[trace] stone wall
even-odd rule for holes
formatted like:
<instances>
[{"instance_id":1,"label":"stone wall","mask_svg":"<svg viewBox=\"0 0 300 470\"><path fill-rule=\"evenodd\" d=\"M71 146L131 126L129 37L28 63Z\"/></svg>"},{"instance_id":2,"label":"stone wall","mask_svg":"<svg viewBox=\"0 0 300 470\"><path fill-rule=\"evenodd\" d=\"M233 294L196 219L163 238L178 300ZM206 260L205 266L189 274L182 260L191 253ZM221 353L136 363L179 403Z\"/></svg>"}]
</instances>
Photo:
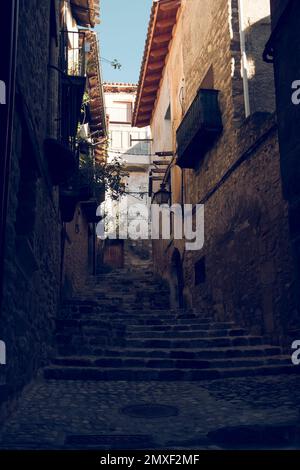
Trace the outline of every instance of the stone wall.
<instances>
[{"instance_id":1,"label":"stone wall","mask_svg":"<svg viewBox=\"0 0 300 470\"><path fill-rule=\"evenodd\" d=\"M54 115L48 120L47 106L51 82L48 72L48 66L50 55L54 65L57 57L53 30L50 26L50 0L20 0L19 31L17 61L17 90L11 165L4 270L4 285L3 306L0 318L0 337L6 342L7 352L7 366L1 367L2 401L14 396L32 379L40 367L47 362L52 350L52 336L59 299L60 257L60 218L58 208L58 192L52 188L47 170L43 149L43 142L46 137L55 135ZM57 86L51 88L51 97L58 103Z\"/></svg>"},{"instance_id":2,"label":"stone wall","mask_svg":"<svg viewBox=\"0 0 300 470\"><path fill-rule=\"evenodd\" d=\"M295 284L295 291L298 298L298 309L300 312L300 226L299 222L300 218L300 162L299 158L300 146L300 135L299 131L300 115L300 106L293 103L292 98L292 94L295 90L292 89L293 82L300 80L299 59L300 61L300 45L298 27L298 20L300 12L300 3L296 1L284 1L280 2L272 0L272 19L273 27L279 21L279 28L272 45L274 49L274 65L276 89L277 114L278 118L280 152L282 181L284 197L288 203L289 210L290 239L292 244L294 263L294 269L297 280ZM280 21L280 14L285 14L284 19ZM272 64L269 65L272 70Z\"/></svg>"},{"instance_id":3,"label":"stone wall","mask_svg":"<svg viewBox=\"0 0 300 470\"><path fill-rule=\"evenodd\" d=\"M248 327L252 332L269 335L278 340L292 328L296 319L295 304L292 291L293 279L291 271L291 255L288 240L287 208L283 201L280 177L279 156L276 125L271 118L265 122L265 116L253 115L245 124L239 135L239 148L242 161L212 196L205 203L205 244L203 250L197 254L186 253L185 270L185 283L192 287L193 304L205 308L205 304L210 305L216 317L220 320L234 320L240 325ZM205 266L205 279L199 285L195 285L195 263L203 258Z\"/></svg>"},{"instance_id":4,"label":"stone wall","mask_svg":"<svg viewBox=\"0 0 300 470\"><path fill-rule=\"evenodd\" d=\"M219 100L223 123L223 132L211 150L200 160L197 170L183 170L184 188L183 203L205 203L205 245L199 252L185 251L184 241L153 241L154 263L157 271L166 278L180 295L174 296L175 303L179 301L198 312L210 311L212 316L221 320L233 320L255 332L265 334L275 341L283 342L287 332L297 324L291 265L291 256L288 234L287 208L282 196L278 142L276 123L270 111L274 109L272 75L263 63L261 71L250 86L251 117L245 119L244 89L241 74L241 55L238 0L206 2L186 0L183 5L171 46L161 86L164 92L159 94L153 116L152 125L154 145L163 146L161 134L156 141L155 131L162 116L168 94L164 88L168 80L171 99L174 152L176 149L176 130L202 83L206 83L209 69L213 68L213 88L219 90ZM257 8L247 13L255 25L265 22L262 34L252 36L247 43L257 61L265 45L266 28L271 26L258 2ZM180 194L181 172L176 170L172 175L172 194ZM179 98L182 86L184 98L180 106ZM266 95L267 82L271 88ZM260 81L264 84L259 91Z\"/></svg>"}]
</instances>

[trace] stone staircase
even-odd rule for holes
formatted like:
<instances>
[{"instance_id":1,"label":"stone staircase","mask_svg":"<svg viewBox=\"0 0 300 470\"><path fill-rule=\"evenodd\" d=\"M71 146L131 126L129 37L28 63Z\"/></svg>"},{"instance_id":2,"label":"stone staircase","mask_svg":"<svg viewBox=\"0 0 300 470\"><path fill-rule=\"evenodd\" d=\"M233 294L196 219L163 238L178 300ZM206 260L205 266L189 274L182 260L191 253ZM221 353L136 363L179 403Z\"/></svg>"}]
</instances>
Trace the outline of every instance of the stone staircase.
<instances>
[{"instance_id":1,"label":"stone staircase","mask_svg":"<svg viewBox=\"0 0 300 470\"><path fill-rule=\"evenodd\" d=\"M56 336L58 353L44 373L46 379L77 380L166 380L188 380L193 381L231 377L259 375L268 375L297 372L298 368L292 366L290 357L282 355L279 347L265 344L262 337L249 335L247 331L230 322L218 323L204 314L180 310L173 311L169 307L169 290L165 283L155 276L150 263L142 269L119 269L98 277L89 283L83 296L64 302L58 319Z\"/></svg>"}]
</instances>

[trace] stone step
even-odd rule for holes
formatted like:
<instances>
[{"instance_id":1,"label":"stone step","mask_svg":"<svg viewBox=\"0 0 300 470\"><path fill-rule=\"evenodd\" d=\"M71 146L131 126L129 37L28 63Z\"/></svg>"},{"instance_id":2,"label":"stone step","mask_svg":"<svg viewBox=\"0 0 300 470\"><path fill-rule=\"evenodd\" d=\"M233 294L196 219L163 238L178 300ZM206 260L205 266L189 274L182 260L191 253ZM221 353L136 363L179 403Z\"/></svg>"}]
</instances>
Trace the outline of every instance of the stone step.
<instances>
[{"instance_id":1,"label":"stone step","mask_svg":"<svg viewBox=\"0 0 300 470\"><path fill-rule=\"evenodd\" d=\"M282 374L293 374L300 373L299 368L292 365L284 365L267 365L255 367L239 367L219 369L218 368L208 369L173 369L119 368L83 367L79 367L49 366L44 369L44 375L45 379L58 380L89 380L112 381L197 381L222 378L226 377L253 376L262 376Z\"/></svg>"},{"instance_id":2,"label":"stone step","mask_svg":"<svg viewBox=\"0 0 300 470\"><path fill-rule=\"evenodd\" d=\"M139 348L128 347L125 342L120 340L118 345L113 346L107 342L107 335L97 339L97 341L93 341L94 344L90 344L81 337L81 341L69 342L62 334L61 341L57 340L59 354L63 356L71 356L81 354L97 356L148 358L197 359L217 358L257 357L277 355L281 355L281 350L278 346L261 345L251 346L215 347L210 345L196 348L148 348Z\"/></svg>"},{"instance_id":3,"label":"stone step","mask_svg":"<svg viewBox=\"0 0 300 470\"><path fill-rule=\"evenodd\" d=\"M128 331L135 332L148 332L149 330L154 332L175 331L181 332L202 330L209 331L211 330L218 331L230 329L234 329L234 325L229 323L227 324L205 323L197 323L193 324L189 323L185 324L179 324L175 323L168 323L148 325L144 325L134 324L128 325ZM104 318L100 320L98 317L92 318L86 318L75 318L57 319L56 322L57 329L69 328L76 327L80 328L86 326L92 327L105 328L113 324L115 328L118 324L125 329L126 325L121 324L117 321L112 323L111 319Z\"/></svg>"},{"instance_id":4,"label":"stone step","mask_svg":"<svg viewBox=\"0 0 300 470\"><path fill-rule=\"evenodd\" d=\"M141 315L132 313L119 315L113 312L106 312L92 315L73 312L74 313L66 313L65 317L63 317L63 313L59 320L67 320L81 321L85 320L95 322L97 321L102 322L121 323L125 325L132 326L149 326L149 328L155 326L166 326L168 330L169 325L172 326L188 325L190 327L193 325L199 325L199 320L195 321L190 319L177 319L171 318L167 316L160 317L159 315L155 316L148 315ZM206 325L202 325L204 329Z\"/></svg>"},{"instance_id":5,"label":"stone step","mask_svg":"<svg viewBox=\"0 0 300 470\"><path fill-rule=\"evenodd\" d=\"M67 348L71 347L71 353L77 349L79 353L83 353L87 354L94 350L103 346L111 345L117 348L122 347L138 349L186 349L186 350L198 348L216 348L221 347L226 348L231 348L241 346L253 346L262 345L263 341L261 337L206 337L198 339L177 338L175 339L133 339L127 338L122 334L116 334L113 338L108 330L96 336L72 333L58 334L56 338L57 342L64 354L66 354Z\"/></svg>"},{"instance_id":6,"label":"stone step","mask_svg":"<svg viewBox=\"0 0 300 470\"><path fill-rule=\"evenodd\" d=\"M82 357L78 356L72 357L58 357L52 360L52 364L57 366L84 367L117 368L149 368L153 369L157 368L162 369L202 369L227 368L256 367L266 365L276 365L291 364L291 360L290 356L274 356L245 358L234 358L218 359L214 358L204 360L167 358L146 358L136 357L134 358L90 356Z\"/></svg>"},{"instance_id":7,"label":"stone step","mask_svg":"<svg viewBox=\"0 0 300 470\"><path fill-rule=\"evenodd\" d=\"M90 313L89 318L97 318L101 316L109 315L116 318L136 318L138 319L145 318L149 320L153 319L156 321L157 319L164 320L170 320L170 324L178 320L182 320L187 324L189 319L193 323L201 323L205 324L209 323L213 323L211 319L207 319L203 317L192 314L188 314L184 315L175 313L167 309L156 309L158 308L140 310L140 307L132 308L126 310L122 307L120 310L110 309L103 311L101 307L97 306L83 305L70 305L61 309L61 319L65 313L75 314L82 313L84 318L87 318ZM226 323L228 325L233 325L233 323ZM226 325L223 323L219 325Z\"/></svg>"},{"instance_id":8,"label":"stone step","mask_svg":"<svg viewBox=\"0 0 300 470\"><path fill-rule=\"evenodd\" d=\"M251 346L261 345L263 341L262 337L254 336L238 336L236 337L203 337L200 339L184 339L186 338L178 339L133 339L127 338L125 343L126 347L141 348L166 348L170 349L177 348L184 349L210 347L223 347L246 346ZM93 339L90 344L94 344Z\"/></svg>"},{"instance_id":9,"label":"stone step","mask_svg":"<svg viewBox=\"0 0 300 470\"><path fill-rule=\"evenodd\" d=\"M136 310L132 309L127 312L123 310L121 314L118 309L112 308L104 308L103 310L93 311L85 311L81 309L80 311L76 310L70 310L66 309L61 311L59 319L66 319L66 318L78 320L85 319L106 321L104 320L113 321L123 321L136 320L136 324L151 324L152 321L154 325L168 323L172 324L177 322L180 323L189 323L188 318L183 319L177 318L170 314L165 314L163 313L160 315L158 310L156 315L148 314L144 314L140 313L140 309L138 307ZM191 319L191 323L195 323L195 319Z\"/></svg>"},{"instance_id":10,"label":"stone step","mask_svg":"<svg viewBox=\"0 0 300 470\"><path fill-rule=\"evenodd\" d=\"M117 272L113 272L102 275L97 275L95 280L95 284L108 284L111 286L111 281L118 281L122 285L126 285L129 281L134 282L144 283L148 285L149 281L151 281L154 283L160 284L161 282L152 272L148 271L142 271L139 273L134 273L130 271L124 271L123 273Z\"/></svg>"},{"instance_id":11,"label":"stone step","mask_svg":"<svg viewBox=\"0 0 300 470\"><path fill-rule=\"evenodd\" d=\"M169 293L169 289L167 287L157 283L157 284L153 283L149 285L147 280L147 286L140 282L136 282L133 286L131 281L129 281L128 284L122 284L118 287L118 291L114 293L120 296L120 292L128 295L133 293L140 292L140 287L144 288L144 293L155 293L157 292L167 294ZM105 284L101 284L86 290L85 292L91 292L94 294L100 293L111 295L113 295L115 286L110 286Z\"/></svg>"},{"instance_id":12,"label":"stone step","mask_svg":"<svg viewBox=\"0 0 300 470\"><path fill-rule=\"evenodd\" d=\"M97 328L101 329L107 327L107 325L113 325L113 329L119 326L126 334L130 338L155 338L172 337L192 337L196 334L196 337L215 336L238 336L249 335L245 329L241 328L213 328L215 327L208 328L194 327L191 325L173 325L173 328L169 328L162 330L156 330L150 325L148 331L135 329L133 328L137 325L126 325L118 322L104 321L101 322L97 325L89 324L87 320L78 320L77 322L73 320L77 325L80 328L87 332L93 334L93 332L97 333Z\"/></svg>"},{"instance_id":13,"label":"stone step","mask_svg":"<svg viewBox=\"0 0 300 470\"><path fill-rule=\"evenodd\" d=\"M151 287L147 287L147 283L143 283L134 281L134 287L132 284L132 280L126 284L118 284L118 289L115 293L119 295L121 294L132 294L141 293L142 288L144 293L155 294L155 292L159 292L164 295L168 295L169 291L167 287L157 284L152 283ZM84 291L84 295L87 293L92 293L93 295L98 294L113 294L114 290L110 285L104 283L95 286L94 288L87 289ZM113 282L118 282L117 280Z\"/></svg>"},{"instance_id":14,"label":"stone step","mask_svg":"<svg viewBox=\"0 0 300 470\"><path fill-rule=\"evenodd\" d=\"M186 350L187 349L168 349L166 348L162 349L122 348L94 348L94 355L100 356L121 357L129 357L164 358L187 359L223 358L246 357L259 357L264 356L281 355L281 348L276 346L260 345L262 346L249 346L229 348L224 348L220 347L216 348L198 348Z\"/></svg>"},{"instance_id":15,"label":"stone step","mask_svg":"<svg viewBox=\"0 0 300 470\"><path fill-rule=\"evenodd\" d=\"M66 380L203 380L230 377L277 374L282 373L295 373L300 370L291 365L290 357L281 355L281 348L265 344L262 337L250 335L246 329L239 327L232 322L217 322L208 313L169 308L169 286L154 274L151 265L147 263L141 268L130 269L126 267L97 275L96 279L91 278L81 293L75 298L64 302L56 326L56 339L58 347L58 357L54 358L51 365L45 369L45 379Z\"/></svg>"},{"instance_id":16,"label":"stone step","mask_svg":"<svg viewBox=\"0 0 300 470\"><path fill-rule=\"evenodd\" d=\"M190 330L185 330L157 331L153 331L152 329L148 331L131 331L129 328L126 334L128 339L133 338L139 339L146 338L150 339L163 338L173 338L177 339L194 338L213 337L242 336L248 333L243 329L220 329L204 330L195 328Z\"/></svg>"},{"instance_id":17,"label":"stone step","mask_svg":"<svg viewBox=\"0 0 300 470\"><path fill-rule=\"evenodd\" d=\"M176 309L171 309L169 306L164 309L160 309L162 308L156 309L152 307L150 308L143 308L145 309L140 308L140 313L149 314L155 312L172 314L175 316L179 316L195 318L203 317L205 321L212 321L212 319L207 316L204 312L199 312L187 311ZM94 298L89 299L76 297L76 298L65 300L61 307L63 309L74 308L72 307L79 308L87 307L92 308L97 308L101 307L101 303Z\"/></svg>"},{"instance_id":18,"label":"stone step","mask_svg":"<svg viewBox=\"0 0 300 470\"><path fill-rule=\"evenodd\" d=\"M152 331L158 332L169 331L183 331L181 332L187 331L194 330L192 331L203 330L207 331L210 330L217 330L234 329L234 323L206 323L199 320L197 323L178 324L176 323L165 323L158 325L131 325L130 328L131 331L140 332L148 332L150 326Z\"/></svg>"}]
</instances>

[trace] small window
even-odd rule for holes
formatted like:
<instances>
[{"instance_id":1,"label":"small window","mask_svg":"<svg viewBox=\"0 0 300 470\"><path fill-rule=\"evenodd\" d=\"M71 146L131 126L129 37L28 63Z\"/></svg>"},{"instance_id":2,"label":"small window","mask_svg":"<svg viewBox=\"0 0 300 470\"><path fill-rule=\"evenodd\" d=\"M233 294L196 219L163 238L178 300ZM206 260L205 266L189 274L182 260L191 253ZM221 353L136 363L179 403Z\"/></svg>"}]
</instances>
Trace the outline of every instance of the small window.
<instances>
[{"instance_id":1,"label":"small window","mask_svg":"<svg viewBox=\"0 0 300 470\"><path fill-rule=\"evenodd\" d=\"M205 283L206 281L206 268L205 257L203 257L195 263L195 285L199 285Z\"/></svg>"},{"instance_id":2,"label":"small window","mask_svg":"<svg viewBox=\"0 0 300 470\"><path fill-rule=\"evenodd\" d=\"M131 123L132 117L132 103L130 102L115 101L111 107L109 115L110 113L109 119L110 117L110 122L125 123Z\"/></svg>"}]
</instances>

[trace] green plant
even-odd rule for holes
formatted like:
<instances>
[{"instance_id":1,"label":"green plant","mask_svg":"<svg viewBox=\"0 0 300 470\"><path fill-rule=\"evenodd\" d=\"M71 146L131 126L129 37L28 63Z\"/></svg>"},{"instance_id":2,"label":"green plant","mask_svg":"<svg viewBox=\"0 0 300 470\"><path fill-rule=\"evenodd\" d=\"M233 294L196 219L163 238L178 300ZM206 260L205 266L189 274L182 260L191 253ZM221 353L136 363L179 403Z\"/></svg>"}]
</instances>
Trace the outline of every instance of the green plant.
<instances>
[{"instance_id":1,"label":"green plant","mask_svg":"<svg viewBox=\"0 0 300 470\"><path fill-rule=\"evenodd\" d=\"M95 161L91 155L86 155L80 157L80 170L81 176L84 180L86 185L93 189L96 197L104 191L109 192L110 198L117 201L125 192L125 185L123 181L129 174L124 170L124 166L118 157L114 159L109 163L105 161L101 162Z\"/></svg>"}]
</instances>

